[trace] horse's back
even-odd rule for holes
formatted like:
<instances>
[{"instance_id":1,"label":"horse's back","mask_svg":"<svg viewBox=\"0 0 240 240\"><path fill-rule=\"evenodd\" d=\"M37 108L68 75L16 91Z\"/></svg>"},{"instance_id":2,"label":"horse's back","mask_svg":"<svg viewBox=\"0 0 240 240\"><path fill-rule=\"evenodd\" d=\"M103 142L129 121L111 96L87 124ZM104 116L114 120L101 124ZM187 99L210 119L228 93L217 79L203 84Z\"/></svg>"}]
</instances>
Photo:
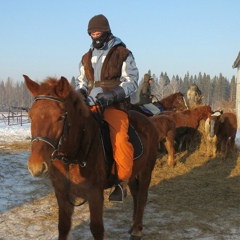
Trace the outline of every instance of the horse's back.
<instances>
[{"instance_id":1,"label":"horse's back","mask_svg":"<svg viewBox=\"0 0 240 240\"><path fill-rule=\"evenodd\" d=\"M176 129L176 125L173 119L167 115L161 114L159 115L158 115L150 117L150 119L154 124L157 130L159 137L159 142L163 140L167 136L170 131L174 133L175 134Z\"/></svg>"},{"instance_id":2,"label":"horse's back","mask_svg":"<svg viewBox=\"0 0 240 240\"><path fill-rule=\"evenodd\" d=\"M222 116L228 118L229 124L228 123L230 130L231 134L230 135L235 137L237 130L237 118L235 113L231 113L232 112L228 113L223 113Z\"/></svg>"},{"instance_id":3,"label":"horse's back","mask_svg":"<svg viewBox=\"0 0 240 240\"><path fill-rule=\"evenodd\" d=\"M130 111L129 116L130 122L138 134L141 140L143 148L143 154L138 158L134 160L134 164L131 179L135 179L135 176L140 174L145 180L145 183L150 182L151 178L151 173L155 165L156 159L157 159L158 143L158 136L156 128L149 118L149 117L146 116L138 112L134 111ZM144 187L148 187L147 185Z\"/></svg>"},{"instance_id":4,"label":"horse's back","mask_svg":"<svg viewBox=\"0 0 240 240\"><path fill-rule=\"evenodd\" d=\"M130 122L134 127L139 134L143 133L147 135L150 135L145 131L153 131L154 133L155 127L152 123L152 122L148 117L143 114L133 110L132 109L129 113L129 116Z\"/></svg>"},{"instance_id":5,"label":"horse's back","mask_svg":"<svg viewBox=\"0 0 240 240\"><path fill-rule=\"evenodd\" d=\"M144 147L144 151L149 150L153 150L154 152L155 148L157 153L158 138L158 135L156 129L156 128L150 119L146 116L136 111L130 111L129 114L130 123L131 123L139 135L139 136L142 141Z\"/></svg>"}]
</instances>

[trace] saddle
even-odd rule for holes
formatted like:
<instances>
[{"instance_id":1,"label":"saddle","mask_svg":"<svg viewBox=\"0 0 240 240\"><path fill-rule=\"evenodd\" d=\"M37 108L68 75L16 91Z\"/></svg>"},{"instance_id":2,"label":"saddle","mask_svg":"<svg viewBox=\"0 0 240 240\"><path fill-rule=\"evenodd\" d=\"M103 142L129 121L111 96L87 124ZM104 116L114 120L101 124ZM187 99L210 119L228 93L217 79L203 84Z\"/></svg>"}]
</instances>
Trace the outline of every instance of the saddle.
<instances>
[{"instance_id":1,"label":"saddle","mask_svg":"<svg viewBox=\"0 0 240 240\"><path fill-rule=\"evenodd\" d=\"M145 115L152 116L153 116L153 113L148 109L142 105L138 104L134 104L139 107L144 114L145 112ZM154 102L153 104L157 107L159 108L161 114L164 110L164 109L162 105L158 102Z\"/></svg>"}]
</instances>

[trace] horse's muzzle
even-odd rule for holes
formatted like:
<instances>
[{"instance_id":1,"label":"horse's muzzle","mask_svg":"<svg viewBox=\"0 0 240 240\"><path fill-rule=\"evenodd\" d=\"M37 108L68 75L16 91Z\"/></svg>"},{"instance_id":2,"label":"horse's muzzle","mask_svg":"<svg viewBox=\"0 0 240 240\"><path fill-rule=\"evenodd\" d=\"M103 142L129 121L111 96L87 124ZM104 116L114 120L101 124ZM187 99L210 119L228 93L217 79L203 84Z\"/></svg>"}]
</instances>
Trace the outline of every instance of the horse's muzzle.
<instances>
[{"instance_id":1,"label":"horse's muzzle","mask_svg":"<svg viewBox=\"0 0 240 240\"><path fill-rule=\"evenodd\" d=\"M29 162L28 165L28 169L32 176L35 177L46 178L48 176L49 170L48 165L44 162L39 163L37 164L33 164Z\"/></svg>"}]
</instances>

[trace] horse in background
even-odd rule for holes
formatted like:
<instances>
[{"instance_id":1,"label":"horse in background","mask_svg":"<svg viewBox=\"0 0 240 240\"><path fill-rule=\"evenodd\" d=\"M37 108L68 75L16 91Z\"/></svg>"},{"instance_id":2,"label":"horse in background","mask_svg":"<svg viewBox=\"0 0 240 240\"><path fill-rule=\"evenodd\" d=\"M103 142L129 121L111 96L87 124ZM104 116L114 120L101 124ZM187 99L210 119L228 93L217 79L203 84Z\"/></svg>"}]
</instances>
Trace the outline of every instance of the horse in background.
<instances>
[{"instance_id":1,"label":"horse in background","mask_svg":"<svg viewBox=\"0 0 240 240\"><path fill-rule=\"evenodd\" d=\"M211 107L208 105L203 105L197 107L193 109L188 109L181 112L176 112L166 111L162 113L167 116L168 116L174 121L176 126L176 130L175 139L178 144L178 150L182 151L184 142L186 146L186 150L190 148L190 144L193 137L199 126L200 121L203 120L205 121L212 112Z\"/></svg>"},{"instance_id":2,"label":"horse in background","mask_svg":"<svg viewBox=\"0 0 240 240\"><path fill-rule=\"evenodd\" d=\"M163 115L165 114L162 114L158 115L150 117L150 119L154 124L157 130L158 134L158 140L159 144L163 143L168 153L168 166L173 167L174 167L175 163L174 162L174 156L175 152L174 145L174 141L176 128L175 123L170 117Z\"/></svg>"},{"instance_id":3,"label":"horse in background","mask_svg":"<svg viewBox=\"0 0 240 240\"><path fill-rule=\"evenodd\" d=\"M184 97L184 94L180 92L179 92L172 94L158 101L152 103L160 109L160 112L167 111L182 111L188 108ZM129 104L131 105L131 109L142 113L147 116L153 116L153 115L148 109L144 108L144 106L137 104Z\"/></svg>"},{"instance_id":4,"label":"horse in background","mask_svg":"<svg viewBox=\"0 0 240 240\"><path fill-rule=\"evenodd\" d=\"M100 125L96 118L86 104L82 94L74 90L66 78L62 77L58 80L54 78L49 78L40 84L32 80L28 76L23 75L28 89L34 97L34 101L29 112L31 123L32 144L31 153L28 160L28 168L32 176L44 178L50 176L51 181L54 188L59 208L58 225L59 234L58 239L62 240L66 240L71 228L72 216L74 209L74 204L77 199L82 199L83 203L87 201L89 205L90 217L90 230L95 240L104 240L103 210L104 196L104 189L111 187L113 184L110 175L112 167L107 163L106 154L104 150ZM143 151L134 162L132 173L128 183L133 200L133 216L131 228L129 232L131 240L140 240L142 236L143 220L144 209L147 202L148 190L151 179L151 174L155 164L157 155L157 145L158 138L155 127L148 117L135 111L130 111L129 114L130 123L137 132L141 140ZM117 239L119 236L112 236L112 239Z\"/></svg>"},{"instance_id":5,"label":"horse in background","mask_svg":"<svg viewBox=\"0 0 240 240\"><path fill-rule=\"evenodd\" d=\"M191 84L188 89L187 94L187 100L188 106L190 109L193 108L198 107L196 106L202 105L202 101L204 97L202 94L201 90L199 88L196 84Z\"/></svg>"},{"instance_id":6,"label":"horse in background","mask_svg":"<svg viewBox=\"0 0 240 240\"><path fill-rule=\"evenodd\" d=\"M212 149L212 157L216 157L217 155L217 151L219 150L223 160L225 160L227 155L228 149L228 147L230 151L234 152L236 134L237 130L237 119L236 114L232 113L216 113L209 115L209 116L205 123L205 132L207 136L207 156L210 157L211 155L211 147Z\"/></svg>"}]
</instances>

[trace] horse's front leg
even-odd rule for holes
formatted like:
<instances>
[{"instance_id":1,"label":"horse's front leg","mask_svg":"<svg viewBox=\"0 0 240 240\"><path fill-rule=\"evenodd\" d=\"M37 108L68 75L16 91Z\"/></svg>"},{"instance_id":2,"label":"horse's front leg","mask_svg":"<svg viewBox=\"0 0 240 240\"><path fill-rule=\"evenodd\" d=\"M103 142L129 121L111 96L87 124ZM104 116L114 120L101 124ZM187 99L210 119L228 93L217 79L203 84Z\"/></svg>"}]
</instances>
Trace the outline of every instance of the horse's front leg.
<instances>
[{"instance_id":1,"label":"horse's front leg","mask_svg":"<svg viewBox=\"0 0 240 240\"><path fill-rule=\"evenodd\" d=\"M67 197L66 199L66 194L55 192L58 204L59 209L58 224L58 230L59 234L58 239L61 240L67 240L67 238L71 228L71 218L74 210L74 206L68 202Z\"/></svg>"},{"instance_id":2,"label":"horse's front leg","mask_svg":"<svg viewBox=\"0 0 240 240\"><path fill-rule=\"evenodd\" d=\"M164 143L166 150L167 148L168 156L168 166L173 167L174 167L174 140L170 139L167 138L165 142Z\"/></svg>"},{"instance_id":3,"label":"horse's front leg","mask_svg":"<svg viewBox=\"0 0 240 240\"><path fill-rule=\"evenodd\" d=\"M90 217L90 229L93 236L95 240L103 240L104 238L104 233L103 214L103 206L104 200L103 193L103 189L91 189L91 193L90 193L88 201L89 205Z\"/></svg>"}]
</instances>

